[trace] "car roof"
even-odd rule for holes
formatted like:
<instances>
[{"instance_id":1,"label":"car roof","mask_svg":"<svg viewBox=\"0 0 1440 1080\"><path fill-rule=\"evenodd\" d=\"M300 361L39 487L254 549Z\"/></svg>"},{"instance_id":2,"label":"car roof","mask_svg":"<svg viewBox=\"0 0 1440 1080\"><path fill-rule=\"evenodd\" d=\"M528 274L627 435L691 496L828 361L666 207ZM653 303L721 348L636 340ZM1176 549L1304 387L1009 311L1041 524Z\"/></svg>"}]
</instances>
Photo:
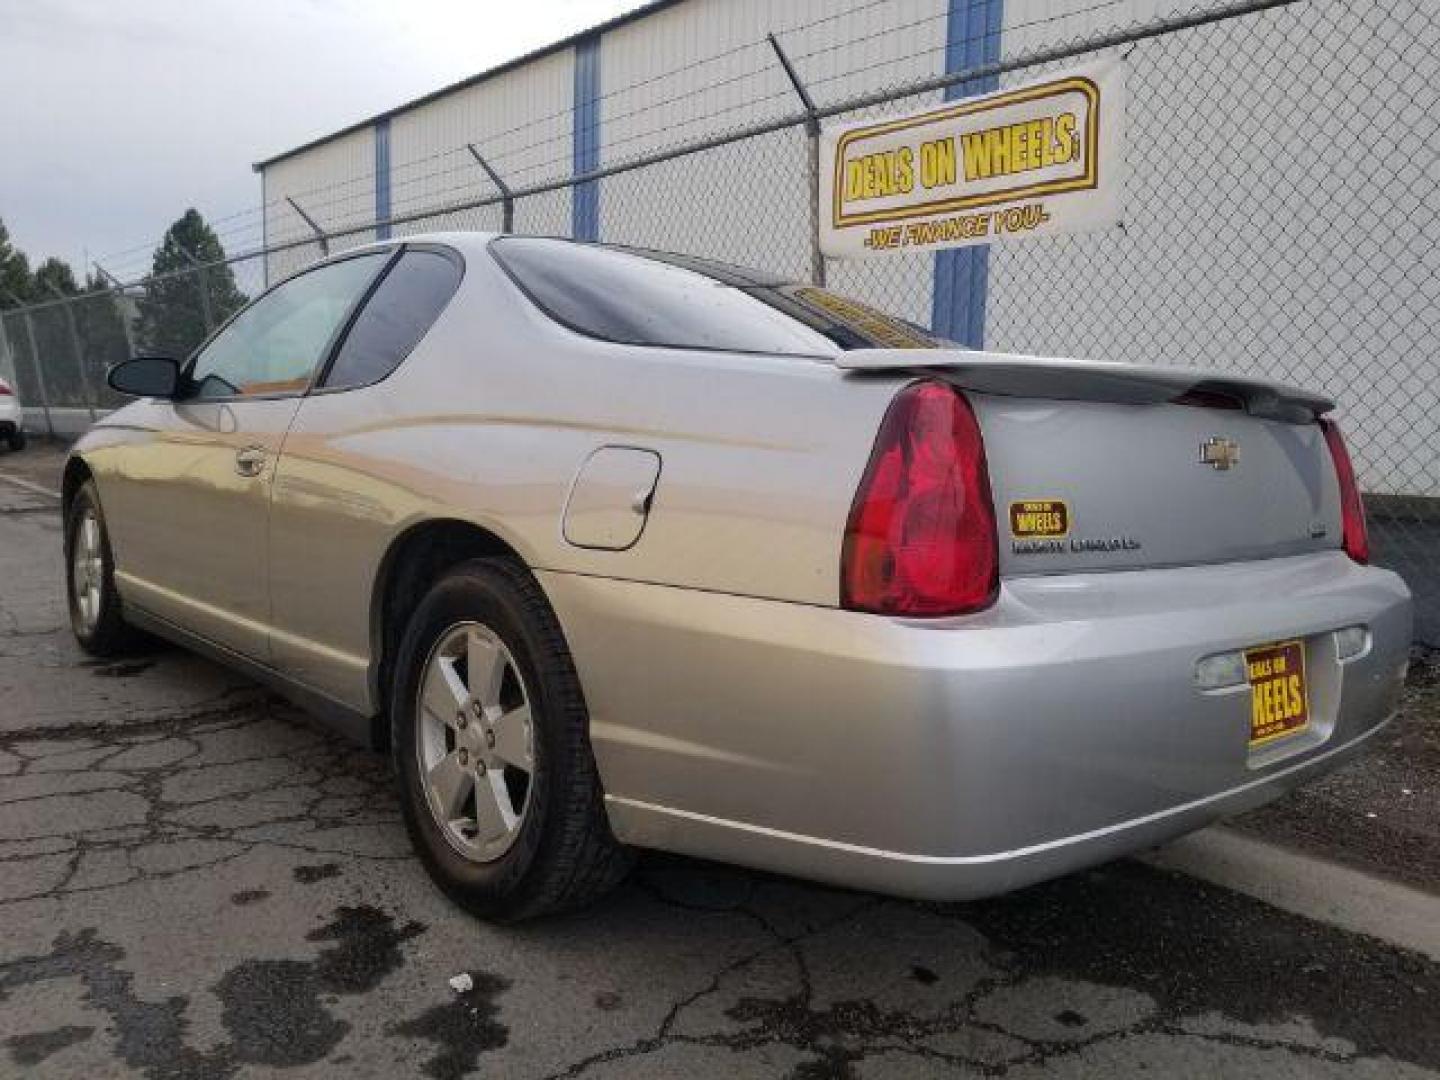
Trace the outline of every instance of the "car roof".
<instances>
[{"instance_id":1,"label":"car roof","mask_svg":"<svg viewBox=\"0 0 1440 1080\"><path fill-rule=\"evenodd\" d=\"M393 237L385 240L375 241L334 253L334 257L374 250L390 250L401 244L417 244L430 243L450 246L464 253L480 251L500 234L492 232L449 230L426 232Z\"/></svg>"}]
</instances>

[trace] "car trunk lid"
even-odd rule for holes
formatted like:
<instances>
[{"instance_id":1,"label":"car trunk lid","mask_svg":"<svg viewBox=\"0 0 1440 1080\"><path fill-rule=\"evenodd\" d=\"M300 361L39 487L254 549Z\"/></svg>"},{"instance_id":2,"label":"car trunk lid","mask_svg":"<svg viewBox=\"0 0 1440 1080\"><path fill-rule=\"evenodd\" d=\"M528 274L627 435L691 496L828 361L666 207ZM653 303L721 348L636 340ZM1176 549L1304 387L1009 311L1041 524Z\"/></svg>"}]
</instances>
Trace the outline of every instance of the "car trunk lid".
<instances>
[{"instance_id":1,"label":"car trunk lid","mask_svg":"<svg viewBox=\"0 0 1440 1080\"><path fill-rule=\"evenodd\" d=\"M1333 401L1321 395L1278 382L1198 369L1039 357L958 349L862 349L842 352L831 360L839 369L858 372L936 371L958 386L983 393L1062 400L1078 400L1136 404L1167 403L1188 396L1194 403L1235 404L1250 414L1304 424L1335 407Z\"/></svg>"},{"instance_id":2,"label":"car trunk lid","mask_svg":"<svg viewBox=\"0 0 1440 1080\"><path fill-rule=\"evenodd\" d=\"M836 365L855 372L914 372L942 378L967 391L984 434L998 526L1002 576L1132 569L1269 558L1340 547L1342 530L1338 479L1317 416L1332 407L1325 397L1267 381L1200 371L939 350L859 350L837 358Z\"/></svg>"}]
</instances>

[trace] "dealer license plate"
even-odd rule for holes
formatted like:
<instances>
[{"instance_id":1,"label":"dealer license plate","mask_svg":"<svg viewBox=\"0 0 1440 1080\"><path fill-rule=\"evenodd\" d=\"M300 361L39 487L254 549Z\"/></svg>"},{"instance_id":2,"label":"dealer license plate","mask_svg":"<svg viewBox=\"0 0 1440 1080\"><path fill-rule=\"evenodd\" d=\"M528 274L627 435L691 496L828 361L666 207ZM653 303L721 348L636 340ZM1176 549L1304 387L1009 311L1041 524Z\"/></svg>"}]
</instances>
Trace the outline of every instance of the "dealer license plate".
<instances>
[{"instance_id":1,"label":"dealer license plate","mask_svg":"<svg viewBox=\"0 0 1440 1080\"><path fill-rule=\"evenodd\" d=\"M1250 747L1256 747L1305 730L1309 723L1308 689L1306 680L1304 644L1299 641L1288 641L1247 650L1245 655L1252 696Z\"/></svg>"}]
</instances>

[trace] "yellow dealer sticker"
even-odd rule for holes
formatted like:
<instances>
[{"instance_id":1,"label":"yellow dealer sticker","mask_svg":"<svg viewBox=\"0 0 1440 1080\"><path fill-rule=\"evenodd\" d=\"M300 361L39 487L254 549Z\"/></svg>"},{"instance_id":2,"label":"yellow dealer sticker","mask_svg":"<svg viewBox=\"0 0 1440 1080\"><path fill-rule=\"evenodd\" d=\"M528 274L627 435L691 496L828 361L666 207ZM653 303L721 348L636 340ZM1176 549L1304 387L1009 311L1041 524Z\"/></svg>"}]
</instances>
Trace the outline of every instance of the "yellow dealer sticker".
<instances>
[{"instance_id":1,"label":"yellow dealer sticker","mask_svg":"<svg viewBox=\"0 0 1440 1080\"><path fill-rule=\"evenodd\" d=\"M893 317L860 302L851 300L818 288L800 286L784 290L793 298L821 311L882 347L923 349L936 347L937 340L915 330Z\"/></svg>"},{"instance_id":2,"label":"yellow dealer sticker","mask_svg":"<svg viewBox=\"0 0 1440 1080\"><path fill-rule=\"evenodd\" d=\"M1303 731L1309 723L1304 644L1300 641L1290 641L1248 650L1246 654L1247 671L1252 693L1250 745L1254 747Z\"/></svg>"},{"instance_id":3,"label":"yellow dealer sticker","mask_svg":"<svg viewBox=\"0 0 1440 1080\"><path fill-rule=\"evenodd\" d=\"M1064 501L1053 499L1015 501L1010 504L1009 515L1012 536L1018 539L1063 537L1068 534L1070 526L1068 507Z\"/></svg>"},{"instance_id":4,"label":"yellow dealer sticker","mask_svg":"<svg viewBox=\"0 0 1440 1080\"><path fill-rule=\"evenodd\" d=\"M1119 221L1119 190L1126 68L1123 60L1112 58L1028 84L884 120L828 125L822 135L820 245L827 257L857 257L985 243L1020 237L1111 226Z\"/></svg>"}]
</instances>

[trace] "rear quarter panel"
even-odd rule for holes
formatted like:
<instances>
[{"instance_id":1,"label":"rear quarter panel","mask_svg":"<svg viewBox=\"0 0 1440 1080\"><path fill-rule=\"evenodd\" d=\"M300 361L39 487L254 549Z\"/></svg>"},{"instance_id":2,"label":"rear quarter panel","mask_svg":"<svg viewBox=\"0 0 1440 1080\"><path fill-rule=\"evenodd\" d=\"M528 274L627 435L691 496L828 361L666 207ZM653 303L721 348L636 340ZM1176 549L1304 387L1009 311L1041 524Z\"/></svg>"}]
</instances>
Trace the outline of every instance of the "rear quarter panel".
<instances>
[{"instance_id":1,"label":"rear quarter panel","mask_svg":"<svg viewBox=\"0 0 1440 1080\"><path fill-rule=\"evenodd\" d=\"M822 605L837 603L840 548L846 516L881 417L895 389L893 379L845 378L826 362L619 346L586 338L550 322L519 293L483 250L466 249L467 275L457 297L415 352L388 380L371 387L307 399L285 443L273 500L271 534L277 657L307 680L352 704L361 704L370 655L374 583L390 544L415 523L440 517L470 521L500 536L533 568ZM641 447L660 454L662 471L640 542L622 552L575 547L563 537L562 514L577 470L596 449L609 445Z\"/></svg>"}]
</instances>

